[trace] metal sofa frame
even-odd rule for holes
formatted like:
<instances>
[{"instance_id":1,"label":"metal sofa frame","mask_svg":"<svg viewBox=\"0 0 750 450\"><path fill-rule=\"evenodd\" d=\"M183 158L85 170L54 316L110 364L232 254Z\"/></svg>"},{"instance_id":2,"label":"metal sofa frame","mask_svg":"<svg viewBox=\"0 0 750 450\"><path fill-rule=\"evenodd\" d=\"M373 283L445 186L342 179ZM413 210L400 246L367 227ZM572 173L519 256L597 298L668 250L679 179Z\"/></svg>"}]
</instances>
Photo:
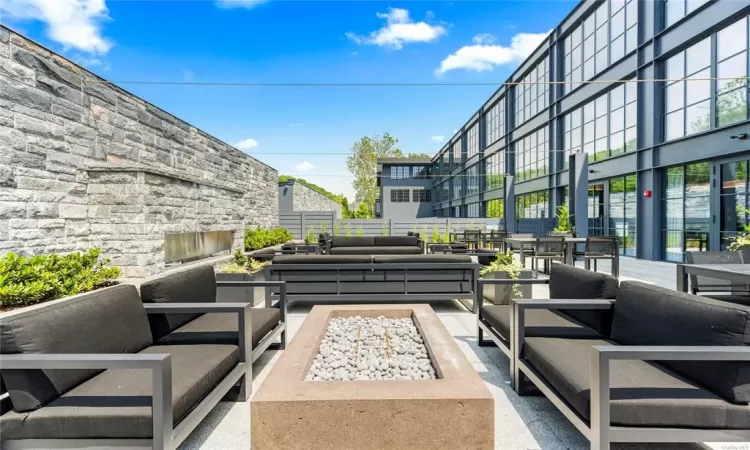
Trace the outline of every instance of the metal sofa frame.
<instances>
[{"instance_id":1,"label":"metal sofa frame","mask_svg":"<svg viewBox=\"0 0 750 450\"><path fill-rule=\"evenodd\" d=\"M172 394L172 371L171 354L28 354L0 355L0 365L4 370L25 369L147 369L152 371L152 439L31 439L2 441L3 448L8 450L55 449L116 448L166 450L176 449L213 409L219 401L239 383L239 400L247 401L252 391L252 364L271 343L274 336L281 335L281 348L285 347L286 287L284 282L217 282L217 286L262 286L277 287L279 291L280 323L252 351L252 324L251 317L252 303L165 303L143 304L146 312L154 314L177 313L236 313L238 317L239 347L239 362L216 387L191 410L186 417L173 427ZM267 299L266 305L270 307L272 299Z\"/></svg>"},{"instance_id":2,"label":"metal sofa frame","mask_svg":"<svg viewBox=\"0 0 750 450\"><path fill-rule=\"evenodd\" d=\"M287 288L287 303L307 302L318 304L333 303L345 301L361 303L377 302L410 301L425 302L439 300L452 300L457 299L467 310L472 311L474 306L465 300L474 299L477 290L476 286L479 279L479 266L476 262L469 263L361 263L313 264L272 264L269 268L271 278L283 281L283 273L287 271L330 271L336 274L336 293L311 294L297 293L289 293ZM450 292L446 293L418 293L410 292L409 272L417 270L424 271L429 269L440 270L461 270L471 273L470 281L473 291L465 293ZM361 272L398 271L403 273L403 291L395 293L391 292L377 293L377 282L362 281L361 285L371 287L370 293L341 293L341 278L342 272L353 272ZM415 281L412 283L425 283L425 281ZM277 295L273 292L272 299ZM456 298L462 295L466 298ZM286 282L292 284L295 282Z\"/></svg>"},{"instance_id":3,"label":"metal sofa frame","mask_svg":"<svg viewBox=\"0 0 750 450\"><path fill-rule=\"evenodd\" d=\"M612 426L610 422L610 393L609 378L611 360L666 361L750 361L750 346L644 346L606 345L591 347L591 406L589 423L576 412L535 369L520 357L522 345L516 345L513 354L517 376L514 387L519 395L523 395L521 374L529 379L589 441L591 450L604 450L610 448L610 444L615 442L642 443L747 442L750 438L750 429L703 429ZM523 320L525 309L608 309L615 300L611 299L586 300L514 299L516 324ZM515 327L514 340L522 344L524 337L524 327Z\"/></svg>"}]
</instances>

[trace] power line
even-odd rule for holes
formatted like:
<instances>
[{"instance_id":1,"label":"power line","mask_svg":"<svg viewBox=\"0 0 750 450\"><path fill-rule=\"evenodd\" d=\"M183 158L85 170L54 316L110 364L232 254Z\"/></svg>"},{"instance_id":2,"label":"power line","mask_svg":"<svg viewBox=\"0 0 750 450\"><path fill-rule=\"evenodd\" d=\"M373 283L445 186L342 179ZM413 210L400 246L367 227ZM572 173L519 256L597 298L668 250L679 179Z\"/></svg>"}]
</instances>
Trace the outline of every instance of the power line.
<instances>
[{"instance_id":1,"label":"power line","mask_svg":"<svg viewBox=\"0 0 750 450\"><path fill-rule=\"evenodd\" d=\"M93 79L88 79L87 82L105 84L112 83L116 84L174 86L225 87L455 87L488 86L551 85L560 85L607 84L648 83L671 83L681 81L746 81L746 77L685 77L672 79L664 78L616 80L566 81L555 81L481 82L471 83L467 82L457 83L419 82L409 83L405 82L357 83L335 82L248 82L174 81L138 80L126 80L112 81Z\"/></svg>"}]
</instances>

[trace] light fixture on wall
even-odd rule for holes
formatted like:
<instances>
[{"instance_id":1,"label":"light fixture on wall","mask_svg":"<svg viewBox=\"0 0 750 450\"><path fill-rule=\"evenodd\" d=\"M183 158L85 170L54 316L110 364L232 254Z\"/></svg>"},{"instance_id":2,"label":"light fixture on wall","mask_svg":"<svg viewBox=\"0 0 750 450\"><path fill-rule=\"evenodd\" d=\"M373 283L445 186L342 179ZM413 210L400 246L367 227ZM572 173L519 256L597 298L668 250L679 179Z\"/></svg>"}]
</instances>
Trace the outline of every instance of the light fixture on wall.
<instances>
[{"instance_id":1,"label":"light fixture on wall","mask_svg":"<svg viewBox=\"0 0 750 450\"><path fill-rule=\"evenodd\" d=\"M730 136L730 139L734 139L743 140L747 139L748 135L747 133L741 133L734 135Z\"/></svg>"},{"instance_id":2,"label":"light fixture on wall","mask_svg":"<svg viewBox=\"0 0 750 450\"><path fill-rule=\"evenodd\" d=\"M286 195L288 191L288 186L285 186L283 189L283 195Z\"/></svg>"}]
</instances>

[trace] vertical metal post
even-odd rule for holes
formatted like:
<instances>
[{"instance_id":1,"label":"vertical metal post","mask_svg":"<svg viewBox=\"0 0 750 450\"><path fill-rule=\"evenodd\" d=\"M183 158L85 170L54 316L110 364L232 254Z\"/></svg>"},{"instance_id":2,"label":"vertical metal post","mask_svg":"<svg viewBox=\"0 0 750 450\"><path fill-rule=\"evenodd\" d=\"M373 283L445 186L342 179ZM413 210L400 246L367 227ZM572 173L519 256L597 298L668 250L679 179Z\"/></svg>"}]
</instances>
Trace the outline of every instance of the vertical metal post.
<instances>
[{"instance_id":1,"label":"vertical metal post","mask_svg":"<svg viewBox=\"0 0 750 450\"><path fill-rule=\"evenodd\" d=\"M240 381L240 391L239 396L242 401L247 401L252 391L252 381L253 377L252 360L252 334L251 305L248 304L238 316L239 334L239 362L245 366L245 374ZM285 288L282 285L281 289Z\"/></svg>"},{"instance_id":2,"label":"vertical metal post","mask_svg":"<svg viewBox=\"0 0 750 450\"><path fill-rule=\"evenodd\" d=\"M172 373L171 356L162 360L160 367L153 369L152 374L153 403L152 406L152 446L154 450L172 450L173 422L172 397Z\"/></svg>"},{"instance_id":3,"label":"vertical metal post","mask_svg":"<svg viewBox=\"0 0 750 450\"><path fill-rule=\"evenodd\" d=\"M299 239L304 239L307 230L306 229L306 213L304 212L300 212L300 231L301 237L300 235Z\"/></svg>"},{"instance_id":4,"label":"vertical metal post","mask_svg":"<svg viewBox=\"0 0 750 450\"><path fill-rule=\"evenodd\" d=\"M591 450L609 450L610 446L609 436L610 418L609 359L595 347L591 349L591 371L590 375L591 385L590 418L591 429L589 437Z\"/></svg>"},{"instance_id":5,"label":"vertical metal post","mask_svg":"<svg viewBox=\"0 0 750 450\"><path fill-rule=\"evenodd\" d=\"M515 204L515 187L514 176L506 174L504 182L504 208L505 228L508 233L513 233L517 232L515 212L516 211Z\"/></svg>"},{"instance_id":6,"label":"vertical metal post","mask_svg":"<svg viewBox=\"0 0 750 450\"><path fill-rule=\"evenodd\" d=\"M569 174L570 178L569 183L569 207L573 220L573 224L578 237L584 237L588 236L588 210L587 206L588 198L588 158L586 153L575 153L569 156Z\"/></svg>"}]
</instances>

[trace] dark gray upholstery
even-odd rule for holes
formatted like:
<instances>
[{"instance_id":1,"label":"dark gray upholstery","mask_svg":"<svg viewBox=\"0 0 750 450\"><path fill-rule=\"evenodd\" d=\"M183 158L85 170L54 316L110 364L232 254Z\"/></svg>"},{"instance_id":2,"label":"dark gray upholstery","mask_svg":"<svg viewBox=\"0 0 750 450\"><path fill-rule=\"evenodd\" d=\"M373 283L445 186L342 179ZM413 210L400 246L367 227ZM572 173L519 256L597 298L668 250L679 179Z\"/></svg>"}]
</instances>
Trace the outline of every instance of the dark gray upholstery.
<instances>
[{"instance_id":1,"label":"dark gray upholstery","mask_svg":"<svg viewBox=\"0 0 750 450\"><path fill-rule=\"evenodd\" d=\"M551 310L537 309L530 309L525 311L525 336L543 337L554 336L587 339L603 337L593 329ZM481 311L482 317L488 323L507 341L509 341L511 317L511 305L489 305L483 307Z\"/></svg>"},{"instance_id":2,"label":"dark gray upholstery","mask_svg":"<svg viewBox=\"0 0 750 450\"><path fill-rule=\"evenodd\" d=\"M730 403L716 395L663 366L640 361L616 360L611 362L610 373L611 399L610 404L611 424L617 426L631 426L733 429L750 428L750 407ZM524 341L523 356L577 413L588 420L590 416L590 392L591 346L612 344L612 341L557 338L531 337Z\"/></svg>"},{"instance_id":3,"label":"dark gray upholstery","mask_svg":"<svg viewBox=\"0 0 750 450\"><path fill-rule=\"evenodd\" d=\"M413 256L389 255L377 255L373 257L373 262L378 263L424 263L428 264L445 263L471 263L471 257L467 255L435 254L429 254L425 255Z\"/></svg>"},{"instance_id":4,"label":"dark gray upholstery","mask_svg":"<svg viewBox=\"0 0 750 450\"><path fill-rule=\"evenodd\" d=\"M145 312L135 287L131 285L120 285L83 294L75 301L68 301L17 318L9 317L0 320L0 351L4 354L54 354L59 353L68 354L135 353L152 344L152 337ZM82 382L102 371L93 370L3 370L2 375L15 411L27 411L36 409L52 401Z\"/></svg>"},{"instance_id":5,"label":"dark gray upholstery","mask_svg":"<svg viewBox=\"0 0 750 450\"><path fill-rule=\"evenodd\" d=\"M238 338L238 316L234 313L211 313L200 316L160 339L156 343L160 345L208 344L229 345L239 345ZM263 337L276 327L280 321L280 312L278 308L253 308L251 313L252 331L252 348L256 347Z\"/></svg>"},{"instance_id":6,"label":"dark gray upholstery","mask_svg":"<svg viewBox=\"0 0 750 450\"><path fill-rule=\"evenodd\" d=\"M123 370L106 370L72 389L43 408L27 413L10 412L0 416L0 434L4 440L19 439L151 438L152 434L151 409L152 375L150 370ZM181 346L156 346L145 348L140 353L157 354L170 353L172 362L173 416L175 425L234 368L239 360L238 346L201 345ZM144 328L148 324L143 318ZM105 322L107 326L115 322Z\"/></svg>"},{"instance_id":7,"label":"dark gray upholstery","mask_svg":"<svg viewBox=\"0 0 750 450\"><path fill-rule=\"evenodd\" d=\"M141 298L144 303L202 303L215 302L217 292L215 275L212 265L200 265L191 268L166 275L142 284L140 290ZM157 340L199 316L199 314L149 314L148 318L153 336Z\"/></svg>"},{"instance_id":8,"label":"dark gray upholstery","mask_svg":"<svg viewBox=\"0 0 750 450\"><path fill-rule=\"evenodd\" d=\"M743 346L750 344L750 307L711 299L658 287L639 282L628 281L621 284L618 292L612 327L611 338L622 345L689 346ZM712 362L670 361L663 364L728 401L737 403L750 401L750 362Z\"/></svg>"},{"instance_id":9,"label":"dark gray upholstery","mask_svg":"<svg viewBox=\"0 0 750 450\"><path fill-rule=\"evenodd\" d=\"M336 247L371 247L375 246L374 237L360 237L334 236L331 240L331 248Z\"/></svg>"},{"instance_id":10,"label":"dark gray upholstery","mask_svg":"<svg viewBox=\"0 0 750 450\"><path fill-rule=\"evenodd\" d=\"M343 255L339 256L329 255L281 255L275 257L273 260L273 265L288 264L368 264L372 262L372 257L368 255Z\"/></svg>"},{"instance_id":11,"label":"dark gray upholstery","mask_svg":"<svg viewBox=\"0 0 750 450\"><path fill-rule=\"evenodd\" d=\"M375 246L369 247L360 246L356 247L333 247L329 250L331 255L366 255L389 254L419 254L423 253L422 249L417 246Z\"/></svg>"},{"instance_id":12,"label":"dark gray upholstery","mask_svg":"<svg viewBox=\"0 0 750 450\"><path fill-rule=\"evenodd\" d=\"M381 236L374 238L374 246L379 247L388 247L411 246L415 247L419 246L419 239L415 236Z\"/></svg>"},{"instance_id":13,"label":"dark gray upholstery","mask_svg":"<svg viewBox=\"0 0 750 450\"><path fill-rule=\"evenodd\" d=\"M583 269L560 263L553 263L550 269L549 290L551 299L612 299L616 298L619 283L618 279L610 275ZM606 310L594 310L576 309L562 310L561 312L594 329L599 333L606 336L610 335L612 319L613 308Z\"/></svg>"}]
</instances>

